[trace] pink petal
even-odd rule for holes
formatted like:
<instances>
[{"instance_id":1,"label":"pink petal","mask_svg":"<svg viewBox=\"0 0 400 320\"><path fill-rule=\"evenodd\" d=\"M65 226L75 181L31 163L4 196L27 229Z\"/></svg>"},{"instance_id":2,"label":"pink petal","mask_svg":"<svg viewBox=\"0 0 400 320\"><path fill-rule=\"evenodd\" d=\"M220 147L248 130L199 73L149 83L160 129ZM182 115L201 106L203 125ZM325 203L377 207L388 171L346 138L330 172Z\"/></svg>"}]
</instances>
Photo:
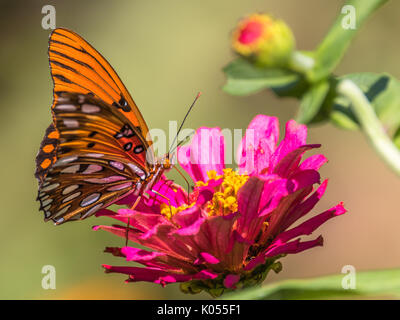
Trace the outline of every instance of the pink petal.
<instances>
[{"instance_id":1,"label":"pink petal","mask_svg":"<svg viewBox=\"0 0 400 320\"><path fill-rule=\"evenodd\" d=\"M171 225L170 221L160 214L146 213L139 212L135 210L125 209L119 209L117 214L114 218L122 222L127 224L129 218L129 225L143 232L147 232L155 226L159 224L166 224Z\"/></svg>"},{"instance_id":2,"label":"pink petal","mask_svg":"<svg viewBox=\"0 0 400 320\"><path fill-rule=\"evenodd\" d=\"M319 170L323 164L327 163L327 159L324 155L320 154L316 154L309 157L302 162L299 167L300 170L309 170L307 169Z\"/></svg>"},{"instance_id":3,"label":"pink petal","mask_svg":"<svg viewBox=\"0 0 400 320\"><path fill-rule=\"evenodd\" d=\"M201 217L203 218L198 218L195 222L190 225L186 227L177 229L172 231L173 234L176 234L182 236L186 236L190 235L191 236L196 234L199 232L200 228L202 225L206 220L206 218L205 218Z\"/></svg>"},{"instance_id":4,"label":"pink petal","mask_svg":"<svg viewBox=\"0 0 400 320\"><path fill-rule=\"evenodd\" d=\"M186 228L192 226L201 216L201 209L196 205L194 205L194 206L180 212L179 212L172 216L172 221L176 224L183 228Z\"/></svg>"},{"instance_id":5,"label":"pink petal","mask_svg":"<svg viewBox=\"0 0 400 320\"><path fill-rule=\"evenodd\" d=\"M162 203L176 207L183 206L181 205L186 204L188 196L186 192L183 188L178 185L173 183L173 181L167 179L164 177L158 181L152 188L152 189L147 191L148 196L149 194L149 199L145 200L147 206L152 206L155 204L160 204ZM153 190L157 192L158 193L154 193ZM161 196L157 194L163 195Z\"/></svg>"},{"instance_id":6,"label":"pink petal","mask_svg":"<svg viewBox=\"0 0 400 320\"><path fill-rule=\"evenodd\" d=\"M204 263L213 264L217 264L221 261L212 255L206 252L202 252L199 254L199 258L193 263L197 265L200 264Z\"/></svg>"},{"instance_id":7,"label":"pink petal","mask_svg":"<svg viewBox=\"0 0 400 320\"><path fill-rule=\"evenodd\" d=\"M266 203L268 205L260 206L260 210L259 217L263 217L269 215L278 207L282 207L285 201L284 211L287 212L287 209L290 208L290 204L296 201L298 194L302 198L310 192L312 187L315 183L319 183L320 179L320 176L318 172L314 170L304 170L306 171L301 171L294 175L289 180L283 179L274 181L270 184L266 184L265 190L262 197L268 201L263 200L262 204ZM305 192L300 192L305 189ZM271 199L271 193L273 196Z\"/></svg>"},{"instance_id":8,"label":"pink petal","mask_svg":"<svg viewBox=\"0 0 400 320\"><path fill-rule=\"evenodd\" d=\"M273 175L259 177L255 176L250 177L248 181L242 186L238 192L238 210L240 214L238 221L236 230L241 236L251 242L256 238L266 217L267 213L274 211L280 203L282 198L288 194L286 187L287 181L286 179L277 179L277 177Z\"/></svg>"},{"instance_id":9,"label":"pink petal","mask_svg":"<svg viewBox=\"0 0 400 320\"><path fill-rule=\"evenodd\" d=\"M237 231L242 237L247 239L252 240L257 236L257 232L254 229L258 226L259 222L259 207L262 193L264 189L266 182L256 176L251 176L248 180L238 191L238 211L240 212L240 216L238 219Z\"/></svg>"},{"instance_id":10,"label":"pink petal","mask_svg":"<svg viewBox=\"0 0 400 320\"><path fill-rule=\"evenodd\" d=\"M184 282L189 281L193 279L203 279L201 280L210 279L214 279L219 275L211 270L203 270L197 273L193 274L181 274L168 272L162 269L158 268L153 268L149 267L145 268L103 265L107 273L120 273L129 275L129 279L128 282L133 282L144 281L158 283L164 286L165 285L171 283L180 282Z\"/></svg>"},{"instance_id":11,"label":"pink petal","mask_svg":"<svg viewBox=\"0 0 400 320\"><path fill-rule=\"evenodd\" d=\"M228 274L225 278L223 282L224 286L227 288L232 289L236 289L236 288L235 284L240 280L240 276L236 274Z\"/></svg>"},{"instance_id":12,"label":"pink petal","mask_svg":"<svg viewBox=\"0 0 400 320\"><path fill-rule=\"evenodd\" d=\"M272 172L274 167L289 153L297 148L306 144L307 132L307 127L304 125L296 123L294 120L291 120L286 123L285 138L282 140L274 153L271 157L270 173Z\"/></svg>"},{"instance_id":13,"label":"pink petal","mask_svg":"<svg viewBox=\"0 0 400 320\"><path fill-rule=\"evenodd\" d=\"M328 220L334 217L344 214L346 211L342 204L340 204L304 222L298 226L280 234L276 237L271 245L283 243L288 241L296 237L303 235L309 235L317 228Z\"/></svg>"},{"instance_id":14,"label":"pink petal","mask_svg":"<svg viewBox=\"0 0 400 320\"><path fill-rule=\"evenodd\" d=\"M289 193L293 193L297 191L312 185L316 183L320 183L320 175L318 171L312 170L303 170L305 171L300 171L291 177L287 184L287 189Z\"/></svg>"},{"instance_id":15,"label":"pink petal","mask_svg":"<svg viewBox=\"0 0 400 320\"><path fill-rule=\"evenodd\" d=\"M267 258L272 257L283 254L299 253L300 252L312 248L316 246L323 246L323 238L320 236L314 240L301 242L299 239L297 240L282 244L282 245L271 248L268 248L263 252L253 259L245 266L244 270L248 271L253 269L257 266L264 263Z\"/></svg>"},{"instance_id":16,"label":"pink petal","mask_svg":"<svg viewBox=\"0 0 400 320\"><path fill-rule=\"evenodd\" d=\"M304 201L292 207L292 208L288 214L287 217L283 223L282 230L286 230L290 226L296 221L302 217L314 208L314 207L322 197L324 194L327 186L328 180L324 180L315 192Z\"/></svg>"},{"instance_id":17,"label":"pink petal","mask_svg":"<svg viewBox=\"0 0 400 320\"><path fill-rule=\"evenodd\" d=\"M279 161L272 170L271 172L276 174L282 177L289 177L297 171L302 156L305 152L314 148L319 148L320 146L318 143L313 145L305 145L297 148L289 152L283 157Z\"/></svg>"},{"instance_id":18,"label":"pink petal","mask_svg":"<svg viewBox=\"0 0 400 320\"><path fill-rule=\"evenodd\" d=\"M207 181L208 177L207 172L213 170L219 175L223 174L223 169L225 168L224 147L224 136L219 128L210 128L202 127L197 130L189 146L185 146L179 147L177 152L178 156L178 162L182 167L191 177L195 182L200 181Z\"/></svg>"},{"instance_id":19,"label":"pink petal","mask_svg":"<svg viewBox=\"0 0 400 320\"><path fill-rule=\"evenodd\" d=\"M308 241L303 241L297 240L285 243L280 246L275 247L271 249L267 252L265 256L266 258L271 257L282 254L290 254L302 252L302 251L307 250L316 246L322 246L323 244L323 240L322 236L320 236L316 238L316 239Z\"/></svg>"},{"instance_id":20,"label":"pink petal","mask_svg":"<svg viewBox=\"0 0 400 320\"><path fill-rule=\"evenodd\" d=\"M239 146L237 155L238 161L239 173L243 174L246 173L250 175L255 174L259 174L270 166L270 156L274 153L279 136L279 123L277 118L263 115L258 115L253 119L249 125L245 135Z\"/></svg>"},{"instance_id":21,"label":"pink petal","mask_svg":"<svg viewBox=\"0 0 400 320\"><path fill-rule=\"evenodd\" d=\"M147 261L155 259L155 258L166 254L164 253L156 252L152 252L144 250L138 248L128 247L129 246L121 248L121 253L125 256L127 261L137 261L135 262Z\"/></svg>"}]
</instances>

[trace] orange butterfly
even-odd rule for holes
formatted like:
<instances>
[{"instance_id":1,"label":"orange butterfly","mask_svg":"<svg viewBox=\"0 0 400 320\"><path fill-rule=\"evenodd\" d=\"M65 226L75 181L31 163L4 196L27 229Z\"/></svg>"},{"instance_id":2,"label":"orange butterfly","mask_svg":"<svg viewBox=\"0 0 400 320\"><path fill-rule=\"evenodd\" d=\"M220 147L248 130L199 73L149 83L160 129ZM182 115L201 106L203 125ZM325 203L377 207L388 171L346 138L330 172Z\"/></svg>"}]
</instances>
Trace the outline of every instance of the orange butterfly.
<instances>
[{"instance_id":1,"label":"orange butterfly","mask_svg":"<svg viewBox=\"0 0 400 320\"><path fill-rule=\"evenodd\" d=\"M38 199L46 221L53 220L57 225L67 221L85 219L101 209L132 193L140 198L143 193L150 189L160 178L164 170L171 167L169 154L156 161L152 147L152 142L145 139L149 130L138 108L118 76L106 59L81 37L68 29L58 28L53 31L49 40L49 59L54 88L54 99L51 107L53 122L47 129L36 159L36 170L35 175L39 182Z\"/></svg>"}]
</instances>

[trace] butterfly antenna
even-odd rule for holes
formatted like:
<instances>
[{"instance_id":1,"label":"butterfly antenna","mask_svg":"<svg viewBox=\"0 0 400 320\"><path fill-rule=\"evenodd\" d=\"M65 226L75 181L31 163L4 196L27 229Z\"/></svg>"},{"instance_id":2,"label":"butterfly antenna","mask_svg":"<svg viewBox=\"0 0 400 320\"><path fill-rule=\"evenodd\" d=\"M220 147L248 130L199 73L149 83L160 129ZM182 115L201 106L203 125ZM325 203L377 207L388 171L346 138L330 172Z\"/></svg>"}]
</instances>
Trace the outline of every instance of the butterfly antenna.
<instances>
[{"instance_id":1,"label":"butterfly antenna","mask_svg":"<svg viewBox=\"0 0 400 320\"><path fill-rule=\"evenodd\" d=\"M177 145L169 152L172 153L179 147L183 144L190 140L191 137L195 134L195 130L192 131L194 132L192 132L186 136L181 140L177 143Z\"/></svg>"},{"instance_id":2,"label":"butterfly antenna","mask_svg":"<svg viewBox=\"0 0 400 320\"><path fill-rule=\"evenodd\" d=\"M172 148L175 143L182 128L187 118L194 106L196 102L199 98L201 96L201 92L198 92L198 93L191 105L186 114L181 124L173 141L168 152L168 159L171 152Z\"/></svg>"}]
</instances>

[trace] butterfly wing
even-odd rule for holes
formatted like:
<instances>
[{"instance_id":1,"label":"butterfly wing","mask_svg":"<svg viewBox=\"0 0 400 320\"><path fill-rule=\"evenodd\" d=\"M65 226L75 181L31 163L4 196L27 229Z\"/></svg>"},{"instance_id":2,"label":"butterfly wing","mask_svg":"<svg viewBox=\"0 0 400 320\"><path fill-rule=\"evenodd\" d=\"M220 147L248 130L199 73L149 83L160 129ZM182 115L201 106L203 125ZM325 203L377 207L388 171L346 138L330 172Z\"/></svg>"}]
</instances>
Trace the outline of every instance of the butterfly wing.
<instances>
[{"instance_id":1,"label":"butterfly wing","mask_svg":"<svg viewBox=\"0 0 400 320\"><path fill-rule=\"evenodd\" d=\"M141 187L152 172L154 157L150 142L145 139L148 129L137 107L116 73L102 56L82 38L71 31L64 29L56 29L51 35L49 43L49 57L54 87L54 99L52 107L53 123L47 130L36 159L37 167L35 174L39 181L39 192L38 196L46 221L52 219L58 224L71 220L83 219Z\"/></svg>"},{"instance_id":2,"label":"butterfly wing","mask_svg":"<svg viewBox=\"0 0 400 320\"><path fill-rule=\"evenodd\" d=\"M91 93L96 97L111 105L113 105L117 111L126 117L132 125L141 129L141 133L145 138L148 133L148 128L138 108L117 74L105 58L80 36L72 31L62 28L58 28L53 31L49 40L49 47L48 51L52 77L54 84L54 105L60 92Z\"/></svg>"},{"instance_id":3,"label":"butterfly wing","mask_svg":"<svg viewBox=\"0 0 400 320\"><path fill-rule=\"evenodd\" d=\"M43 180L47 174L49 169L55 163L56 159L56 152L58 144L59 134L55 128L53 122L47 129L41 144L38 154L36 158L36 167L35 176L38 180L40 185L43 181Z\"/></svg>"},{"instance_id":4,"label":"butterfly wing","mask_svg":"<svg viewBox=\"0 0 400 320\"><path fill-rule=\"evenodd\" d=\"M139 188L147 179L151 173L145 165L146 161L146 151L141 137L130 123L122 121L113 114L113 106L91 96L73 93L62 93L53 109L54 124L48 128L37 158L37 176L40 184L38 198L41 204L40 209L44 211L46 221L52 219L58 224L65 222L71 219L83 219L91 215L100 209L109 205ZM48 158L43 155L47 146L55 146L55 151L50 157L52 162L45 169L42 165ZM55 142L51 138L54 131L59 135Z\"/></svg>"}]
</instances>

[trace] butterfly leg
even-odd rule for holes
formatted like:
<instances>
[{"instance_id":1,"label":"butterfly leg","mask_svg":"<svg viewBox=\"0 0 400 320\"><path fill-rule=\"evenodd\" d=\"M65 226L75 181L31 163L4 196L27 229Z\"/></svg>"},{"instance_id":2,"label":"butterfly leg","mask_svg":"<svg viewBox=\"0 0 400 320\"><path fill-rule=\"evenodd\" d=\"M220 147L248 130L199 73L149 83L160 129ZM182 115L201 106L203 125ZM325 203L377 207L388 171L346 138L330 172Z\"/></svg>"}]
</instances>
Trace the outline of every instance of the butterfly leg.
<instances>
[{"instance_id":1,"label":"butterfly leg","mask_svg":"<svg viewBox=\"0 0 400 320\"><path fill-rule=\"evenodd\" d=\"M125 246L129 245L128 244L129 238L128 239L129 231L130 221L130 217L128 217L126 232ZM142 196L140 195L139 195L132 206L131 206L130 210L134 210L140 201Z\"/></svg>"},{"instance_id":2,"label":"butterfly leg","mask_svg":"<svg viewBox=\"0 0 400 320\"><path fill-rule=\"evenodd\" d=\"M171 204L170 199L165 196L161 194L157 191L155 190L151 190L152 192L161 197L167 200L168 202L169 207L171 215L172 217L172 208Z\"/></svg>"}]
</instances>

